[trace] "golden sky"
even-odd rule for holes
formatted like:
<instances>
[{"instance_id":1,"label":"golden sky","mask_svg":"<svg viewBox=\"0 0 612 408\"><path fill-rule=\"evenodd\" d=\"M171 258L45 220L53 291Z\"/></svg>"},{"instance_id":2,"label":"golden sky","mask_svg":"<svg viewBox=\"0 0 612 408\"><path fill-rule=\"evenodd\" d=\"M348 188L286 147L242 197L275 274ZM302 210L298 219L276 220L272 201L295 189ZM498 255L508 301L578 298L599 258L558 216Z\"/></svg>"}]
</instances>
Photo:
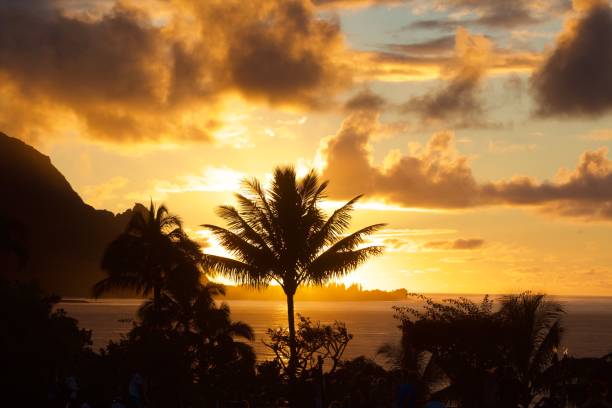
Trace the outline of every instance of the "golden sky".
<instances>
[{"instance_id":1,"label":"golden sky","mask_svg":"<svg viewBox=\"0 0 612 408\"><path fill-rule=\"evenodd\" d=\"M612 145L612 9L609 1L583 0L257 0L124 0L8 0L0 2L0 131L29 142L47 155L89 205L118 212L153 198L182 216L190 233L215 253L222 250L198 225L219 222L213 207L230 202L245 175L266 179L276 165L295 165L301 173L315 167L330 183L329 210L359 193L366 196L355 212L353 228L383 221L389 226L372 240L387 246L386 253L345 279L372 288L433 292L497 293L530 289L559 294L612 295L612 164L608 150Z\"/></svg>"}]
</instances>

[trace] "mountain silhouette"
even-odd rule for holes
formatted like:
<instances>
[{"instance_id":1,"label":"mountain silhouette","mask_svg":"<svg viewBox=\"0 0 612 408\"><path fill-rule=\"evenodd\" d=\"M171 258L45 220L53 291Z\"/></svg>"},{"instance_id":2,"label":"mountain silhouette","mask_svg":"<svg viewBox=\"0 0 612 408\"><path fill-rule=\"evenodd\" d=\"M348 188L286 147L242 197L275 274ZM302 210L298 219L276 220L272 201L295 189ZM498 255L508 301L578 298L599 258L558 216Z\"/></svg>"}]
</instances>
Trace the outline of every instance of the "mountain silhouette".
<instances>
[{"instance_id":1,"label":"mountain silhouette","mask_svg":"<svg viewBox=\"0 0 612 408\"><path fill-rule=\"evenodd\" d=\"M52 164L50 158L23 142L0 132L0 216L19 222L23 227L28 255L28 261L24 269L16 274L6 258L7 254L0 255L0 270L10 278L17 276L20 280L36 279L44 290L66 296L90 296L93 284L104 276L100 263L104 249L125 227L133 212L143 207L138 204L133 208L117 215L105 210L98 210L84 203L65 178Z\"/></svg>"}]
</instances>

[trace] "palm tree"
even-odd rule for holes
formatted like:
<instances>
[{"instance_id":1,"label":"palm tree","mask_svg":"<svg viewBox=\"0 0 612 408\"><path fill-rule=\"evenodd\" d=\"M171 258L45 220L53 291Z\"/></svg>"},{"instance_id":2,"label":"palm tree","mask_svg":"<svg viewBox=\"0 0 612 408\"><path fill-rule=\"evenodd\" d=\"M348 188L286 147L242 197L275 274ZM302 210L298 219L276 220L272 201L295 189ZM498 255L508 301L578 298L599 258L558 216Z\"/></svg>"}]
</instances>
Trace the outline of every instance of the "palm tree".
<instances>
[{"instance_id":1,"label":"palm tree","mask_svg":"<svg viewBox=\"0 0 612 408\"><path fill-rule=\"evenodd\" d=\"M256 288L264 288L273 281L281 286L287 298L288 321L290 340L289 375L294 378L296 354L294 311L294 295L301 284L321 285L332 279L346 275L371 257L382 253L382 246L362 246L368 236L381 228L384 224L371 225L348 235L344 235L351 218L350 213L360 196L353 198L327 218L318 206L324 197L328 182L320 182L318 176L312 171L299 180L293 167L277 167L274 172L270 187L266 191L256 179L245 180L245 194L235 194L240 209L227 205L219 206L217 214L227 222L227 228L204 224L220 241L221 245L232 254L233 258L205 254L205 262L212 270L231 278L238 283Z\"/></svg>"},{"instance_id":2,"label":"palm tree","mask_svg":"<svg viewBox=\"0 0 612 408\"><path fill-rule=\"evenodd\" d=\"M558 303L547 299L546 295L526 292L520 294L502 297L500 313L509 330L509 351L508 360L521 388L519 398L522 406L528 406L534 397L546 387L545 372L557 359L557 352L563 332L562 317L565 313L563 307Z\"/></svg>"},{"instance_id":3,"label":"palm tree","mask_svg":"<svg viewBox=\"0 0 612 408\"><path fill-rule=\"evenodd\" d=\"M197 244L190 240L183 230L180 218L169 213L166 207L162 205L156 208L152 201L148 210L135 211L124 232L110 243L103 256L102 267L109 276L94 285L93 292L95 297L118 288L134 289L139 295L146 296L153 292L154 311L160 311L163 293L172 283L172 279L179 280L188 277L192 285L199 280L199 264L201 260L201 253Z\"/></svg>"}]
</instances>

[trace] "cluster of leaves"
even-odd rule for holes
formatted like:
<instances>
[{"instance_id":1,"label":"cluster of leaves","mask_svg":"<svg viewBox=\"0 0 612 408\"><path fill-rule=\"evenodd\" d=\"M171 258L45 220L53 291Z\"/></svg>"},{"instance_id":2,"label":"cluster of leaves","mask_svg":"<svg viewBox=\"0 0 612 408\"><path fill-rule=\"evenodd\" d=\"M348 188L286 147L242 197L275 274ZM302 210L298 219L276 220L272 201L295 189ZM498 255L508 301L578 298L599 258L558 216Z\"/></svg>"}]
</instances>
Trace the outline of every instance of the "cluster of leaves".
<instances>
[{"instance_id":1,"label":"cluster of leaves","mask_svg":"<svg viewBox=\"0 0 612 408\"><path fill-rule=\"evenodd\" d=\"M465 406L476 406L503 401L511 406L528 406L534 399L548 389L549 369L558 361L557 352L561 339L563 310L560 305L547 299L544 295L526 292L522 294L502 297L498 306L487 296L479 304L466 298L448 299L437 302L421 295L411 295L424 303L424 308L404 307L395 307L395 317L401 321L402 338L399 353L393 353L393 347L389 346L381 351L395 358L396 366L416 374L427 394Z\"/></svg>"},{"instance_id":2,"label":"cluster of leaves","mask_svg":"<svg viewBox=\"0 0 612 408\"><path fill-rule=\"evenodd\" d=\"M329 372L334 373L353 335L349 333L344 323L337 321L329 325L323 324L319 322L313 323L310 318L298 314L298 321L296 335L297 368L296 373L299 377L305 377L314 371L322 368L321 366L326 361L330 363ZM288 329L282 328L268 329L269 340L263 343L275 354L275 361L283 370L287 371L290 354L290 341Z\"/></svg>"}]
</instances>

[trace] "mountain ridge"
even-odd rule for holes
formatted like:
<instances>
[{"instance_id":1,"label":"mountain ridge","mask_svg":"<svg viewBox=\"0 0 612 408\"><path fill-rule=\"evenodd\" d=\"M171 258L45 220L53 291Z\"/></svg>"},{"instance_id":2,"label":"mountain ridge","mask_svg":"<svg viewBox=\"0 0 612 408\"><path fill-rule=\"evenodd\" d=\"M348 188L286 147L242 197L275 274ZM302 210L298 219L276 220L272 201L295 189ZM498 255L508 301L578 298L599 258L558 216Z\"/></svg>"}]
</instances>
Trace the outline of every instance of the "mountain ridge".
<instances>
[{"instance_id":1,"label":"mountain ridge","mask_svg":"<svg viewBox=\"0 0 612 408\"><path fill-rule=\"evenodd\" d=\"M91 286L104 275L99 264L104 250L110 241L123 231L132 213L139 205L118 214L105 210L98 210L84 202L63 175L53 164L50 158L24 142L0 132L0 214L23 225L30 259L23 270L17 275L4 264L4 275L12 274L21 280L36 279L44 290L67 296L91 296Z\"/></svg>"}]
</instances>

